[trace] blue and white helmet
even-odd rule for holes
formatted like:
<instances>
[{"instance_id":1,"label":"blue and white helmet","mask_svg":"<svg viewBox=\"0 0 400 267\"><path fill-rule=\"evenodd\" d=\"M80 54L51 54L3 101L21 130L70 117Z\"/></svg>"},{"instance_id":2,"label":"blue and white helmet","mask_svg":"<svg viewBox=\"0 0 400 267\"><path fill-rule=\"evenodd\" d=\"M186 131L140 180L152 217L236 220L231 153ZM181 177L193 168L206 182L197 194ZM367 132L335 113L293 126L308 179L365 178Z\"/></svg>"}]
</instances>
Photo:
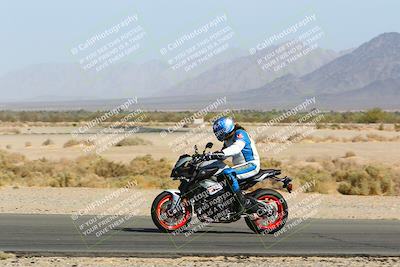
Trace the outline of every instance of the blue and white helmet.
<instances>
[{"instance_id":1,"label":"blue and white helmet","mask_svg":"<svg viewBox=\"0 0 400 267\"><path fill-rule=\"evenodd\" d=\"M231 118L225 117L221 117L215 121L213 125L213 129L214 133L218 140L222 142L226 137L228 135L233 131L235 127L235 123L234 122Z\"/></svg>"}]
</instances>

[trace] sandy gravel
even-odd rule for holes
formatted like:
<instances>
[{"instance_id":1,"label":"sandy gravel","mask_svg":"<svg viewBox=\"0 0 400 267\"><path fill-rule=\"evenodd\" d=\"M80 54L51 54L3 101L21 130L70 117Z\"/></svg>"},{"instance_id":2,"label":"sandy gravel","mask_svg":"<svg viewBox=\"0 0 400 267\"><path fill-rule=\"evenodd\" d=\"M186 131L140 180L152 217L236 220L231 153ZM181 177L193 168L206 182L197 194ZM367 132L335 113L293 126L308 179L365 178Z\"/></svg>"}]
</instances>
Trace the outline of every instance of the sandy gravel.
<instances>
[{"instance_id":1,"label":"sandy gravel","mask_svg":"<svg viewBox=\"0 0 400 267\"><path fill-rule=\"evenodd\" d=\"M309 212L311 208L314 212L311 218L344 219L400 219L400 197L374 196L347 196L336 194L332 195L318 194L309 194L301 193L293 194L283 193L284 197L288 199L290 217L299 217ZM118 189L71 188L38 188L34 187L26 188L18 188L4 187L0 189L0 213L49 214L71 214L87 207L93 202L102 200L111 194L115 193ZM115 199L115 204L123 200L127 206L134 207L134 211L136 215L150 215L150 208L153 198L163 190L139 190L131 189ZM100 211L103 212L108 210L99 208L91 210L88 214L96 214Z\"/></svg>"},{"instance_id":2,"label":"sandy gravel","mask_svg":"<svg viewBox=\"0 0 400 267\"><path fill-rule=\"evenodd\" d=\"M56 266L91 266L95 267L110 266L230 266L241 266L245 267L252 266L338 266L348 266L352 267L361 266L400 266L400 257L387 257L383 258L369 257L336 258L332 257L327 258L313 257L222 257L209 258L193 257L186 257L174 259L166 259L160 258L156 259L148 258L79 258L69 257L71 258L40 257L31 257L11 258L1 261L0 266L41 266L45 267Z\"/></svg>"},{"instance_id":3,"label":"sandy gravel","mask_svg":"<svg viewBox=\"0 0 400 267\"><path fill-rule=\"evenodd\" d=\"M298 160L305 160L311 157L324 157L328 156L334 158L343 156L348 151L353 151L356 155L364 158L368 161L373 162L379 161L389 164L398 164L400 160L399 154L400 142L372 142L341 143L343 142L327 143L296 143L277 153L264 149L267 148L258 142L258 152L262 158L273 158L281 160L295 159ZM38 159L44 157L53 160L58 160L62 158L73 159L86 154L79 146L63 148L64 143L72 138L71 133L77 128L69 127L17 127L21 134L0 134L0 149L5 149L9 145L8 151L20 153L24 155L29 159ZM209 133L206 135L202 134L193 136L190 140L181 141L185 134L181 132L170 133L166 137L161 138L159 133L154 132L150 133L137 133L133 136L139 137L152 143L152 145L140 145L132 147L112 147L101 153L101 156L109 160L120 161L126 163L130 161L135 157L150 154L157 159L165 157L173 163L185 150L192 154L194 143L201 149L208 141L212 141L215 145L214 149L218 149L222 145L217 143L212 131L211 126L207 126L201 130ZM333 136L339 138L351 138L360 135L374 134L387 137L395 137L400 135L399 132L389 131L380 131L370 128L366 128L362 130L341 130L319 129L312 132L311 136L320 137ZM274 126L262 130L260 135L271 135L285 128L281 126ZM174 150L176 143L184 144L184 149L178 151ZM54 145L46 146L41 145L47 139L54 141ZM250 131L257 129L255 126L245 126ZM29 142L33 145L30 147L25 147L25 142ZM156 127L165 128L165 125L155 126L152 127ZM88 138L85 134L81 139Z\"/></svg>"}]
</instances>

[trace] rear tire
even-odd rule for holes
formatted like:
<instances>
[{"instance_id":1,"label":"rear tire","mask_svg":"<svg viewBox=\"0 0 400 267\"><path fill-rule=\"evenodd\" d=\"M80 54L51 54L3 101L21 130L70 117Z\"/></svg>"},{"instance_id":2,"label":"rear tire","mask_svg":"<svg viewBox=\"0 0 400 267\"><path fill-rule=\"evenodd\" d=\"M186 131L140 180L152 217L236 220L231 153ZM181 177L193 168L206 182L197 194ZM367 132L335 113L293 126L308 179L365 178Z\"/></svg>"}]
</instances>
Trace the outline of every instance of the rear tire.
<instances>
[{"instance_id":1,"label":"rear tire","mask_svg":"<svg viewBox=\"0 0 400 267\"><path fill-rule=\"evenodd\" d=\"M259 200L262 200L275 206L276 205L277 212L277 216L275 220L271 223L267 222L265 218L268 218L265 216L260 219L252 220L248 217L245 218L246 223L249 228L256 233L261 234L263 233L272 234L278 231L283 228L287 220L288 216L288 206L286 201L280 193L274 190L270 189L260 189L248 194ZM270 223L263 226L262 223Z\"/></svg>"},{"instance_id":2,"label":"rear tire","mask_svg":"<svg viewBox=\"0 0 400 267\"><path fill-rule=\"evenodd\" d=\"M151 211L151 215L153 222L157 227L157 228L163 232L173 232L181 228L186 226L190 222L192 214L191 206L185 207L185 214L181 214L182 218L178 219L175 224L167 222L167 218L173 220L176 216L169 216L165 214L167 213L162 213L164 208L172 203L173 197L172 193L165 191L157 196L154 200L152 204ZM163 220L163 214L166 216Z\"/></svg>"}]
</instances>

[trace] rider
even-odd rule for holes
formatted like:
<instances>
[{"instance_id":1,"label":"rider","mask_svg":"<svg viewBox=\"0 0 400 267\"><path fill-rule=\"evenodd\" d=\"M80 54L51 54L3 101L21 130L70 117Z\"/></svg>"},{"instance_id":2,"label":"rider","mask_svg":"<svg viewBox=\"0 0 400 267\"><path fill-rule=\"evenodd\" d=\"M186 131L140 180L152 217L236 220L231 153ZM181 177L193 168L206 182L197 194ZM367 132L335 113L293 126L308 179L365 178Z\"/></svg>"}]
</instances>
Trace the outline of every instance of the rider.
<instances>
[{"instance_id":1,"label":"rider","mask_svg":"<svg viewBox=\"0 0 400 267\"><path fill-rule=\"evenodd\" d=\"M237 212L242 213L246 210L250 210L253 212L257 212L257 207L256 202L252 199L246 198L241 191L239 185L238 180L249 178L257 174L260 169L260 159L254 142L244 128L234 122L231 118L225 117L221 117L214 122L213 129L215 135L219 141L224 142L222 151L214 153L208 156L213 159L224 159L228 157L232 157L233 167L224 169L223 173L229 178L231 189L239 203Z\"/></svg>"}]
</instances>

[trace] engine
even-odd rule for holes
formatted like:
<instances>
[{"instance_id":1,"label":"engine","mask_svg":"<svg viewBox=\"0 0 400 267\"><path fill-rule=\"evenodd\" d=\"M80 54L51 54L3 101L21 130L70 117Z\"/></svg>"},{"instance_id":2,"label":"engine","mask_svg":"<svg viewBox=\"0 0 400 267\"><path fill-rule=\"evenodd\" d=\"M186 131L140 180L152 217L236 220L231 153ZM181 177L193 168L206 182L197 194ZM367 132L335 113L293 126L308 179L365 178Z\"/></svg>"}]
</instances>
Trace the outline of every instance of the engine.
<instances>
[{"instance_id":1,"label":"engine","mask_svg":"<svg viewBox=\"0 0 400 267\"><path fill-rule=\"evenodd\" d=\"M229 191L225 190L225 186L221 183L216 182L211 180L205 180L200 183L201 185L201 189L197 196L202 196L198 200L194 202L194 207L200 221L222 221L226 220L233 211L232 210L234 199L233 195Z\"/></svg>"}]
</instances>

